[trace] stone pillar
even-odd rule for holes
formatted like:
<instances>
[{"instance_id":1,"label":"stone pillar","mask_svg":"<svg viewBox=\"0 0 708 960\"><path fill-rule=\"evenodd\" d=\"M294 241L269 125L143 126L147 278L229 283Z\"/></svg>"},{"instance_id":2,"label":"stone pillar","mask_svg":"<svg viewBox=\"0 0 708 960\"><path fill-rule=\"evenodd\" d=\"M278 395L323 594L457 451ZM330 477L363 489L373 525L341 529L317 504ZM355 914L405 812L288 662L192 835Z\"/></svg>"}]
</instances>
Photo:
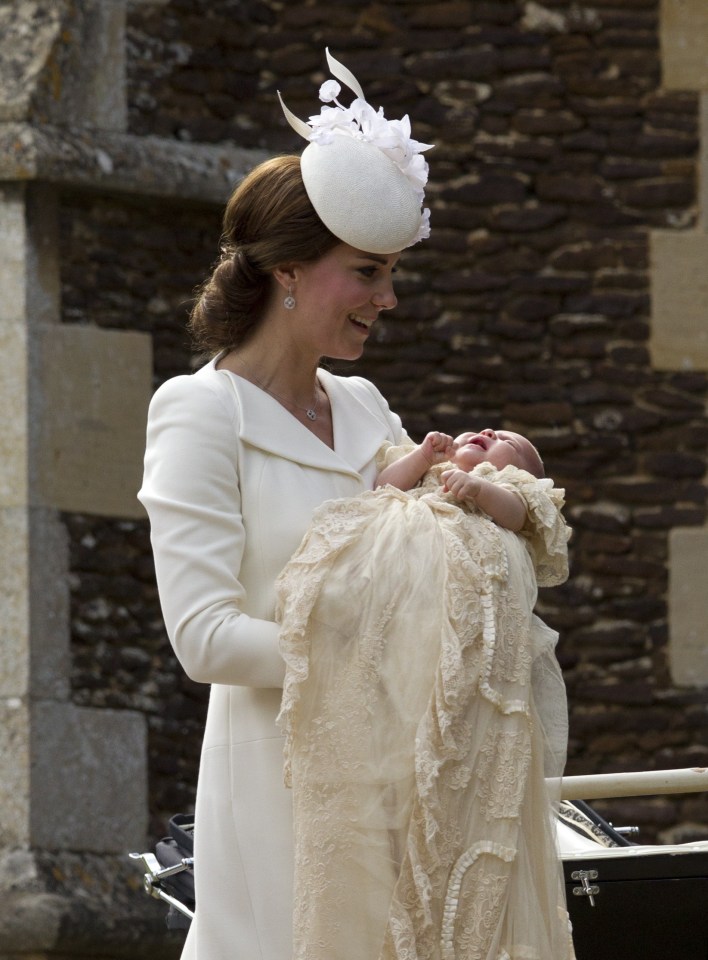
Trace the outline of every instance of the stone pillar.
<instances>
[{"instance_id":1,"label":"stone pillar","mask_svg":"<svg viewBox=\"0 0 708 960\"><path fill-rule=\"evenodd\" d=\"M84 854L123 860L127 849L143 845L147 827L146 720L140 713L77 707L71 701L67 535L60 514L62 510L131 517L139 514L135 494L139 477L146 409L151 389L151 353L149 336L61 324L57 185L20 180L0 182L0 440L0 882L0 957L51 956L66 929L79 926L80 879L60 893L50 884ZM0 7L0 123L65 123L120 129L125 126L124 44L122 34L125 10L123 0L89 0L83 3L16 1ZM106 464L104 474L87 468L98 461ZM87 883L99 892L99 876Z\"/></svg>"},{"instance_id":2,"label":"stone pillar","mask_svg":"<svg viewBox=\"0 0 708 960\"><path fill-rule=\"evenodd\" d=\"M65 529L58 514L61 509L133 517L139 512L135 499L151 375L150 341L143 335L59 324L59 285L55 195L51 186L6 184L0 190L0 369L0 402L5 413L0 434L0 592L3 615L0 619L0 835L4 849L122 852L145 841L147 810L146 743L145 717L137 713L79 708L71 703L68 606L68 555ZM86 468L105 457L106 474ZM122 403L112 395L120 388Z\"/></svg>"},{"instance_id":3,"label":"stone pillar","mask_svg":"<svg viewBox=\"0 0 708 960\"><path fill-rule=\"evenodd\" d=\"M0 621L0 712L0 736L7 738L0 752L0 834L5 844L58 849L109 851L144 842L146 816L145 733L143 716L76 708L70 703L67 562L66 534L57 511L62 509L133 517L139 511L134 499L146 405L150 390L150 345L146 336L59 325L55 198L50 187L5 186L0 203L0 258L7 273L0 313L2 378L0 394L8 428L3 430L0 475L0 564L5 616ZM105 474L88 467L97 461L107 464ZM115 813L120 810L123 830L116 829ZM110 395L121 389L122 404Z\"/></svg>"},{"instance_id":4,"label":"stone pillar","mask_svg":"<svg viewBox=\"0 0 708 960\"><path fill-rule=\"evenodd\" d=\"M682 231L654 230L651 240L651 278L652 308L650 346L653 363L659 369L705 371L708 367L708 128L708 4L703 0L662 0L660 30L664 87L668 89L696 91L700 97L701 115L699 214L697 229ZM708 635L705 628L707 611L705 582L705 559L708 555L708 526L674 529L669 539L669 662L674 684L688 686L708 686Z\"/></svg>"},{"instance_id":5,"label":"stone pillar","mask_svg":"<svg viewBox=\"0 0 708 960\"><path fill-rule=\"evenodd\" d=\"M70 702L67 543L58 510L134 516L139 512L135 499L146 407L151 385L151 356L148 336L61 324L56 190L51 185L6 183L0 192L0 342L2 407L6 412L0 444L0 532L5 616L1 619L0 722L0 834L4 844L55 849L109 851L144 842L146 821L145 722L140 714L79 709ZM14 3L14 13L33 17L34 31L20 31L15 66L36 82L26 83L7 107L54 120L67 116L92 125L125 124L122 27L123 3L91 1L83 4ZM37 57L60 71L54 87L48 83L53 71L37 70ZM23 22L13 21L5 35L6 42ZM121 838L115 822L116 810L124 821ZM106 465L104 474L90 467L98 462Z\"/></svg>"}]
</instances>

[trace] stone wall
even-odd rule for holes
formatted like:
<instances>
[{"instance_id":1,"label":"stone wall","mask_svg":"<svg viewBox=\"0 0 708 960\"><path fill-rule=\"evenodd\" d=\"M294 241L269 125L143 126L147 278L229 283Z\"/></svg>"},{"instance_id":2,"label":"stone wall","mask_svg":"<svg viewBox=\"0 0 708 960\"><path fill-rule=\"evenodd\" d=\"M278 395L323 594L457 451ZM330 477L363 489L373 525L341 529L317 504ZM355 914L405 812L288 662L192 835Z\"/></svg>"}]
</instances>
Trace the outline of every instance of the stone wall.
<instances>
[{"instance_id":1,"label":"stone wall","mask_svg":"<svg viewBox=\"0 0 708 960\"><path fill-rule=\"evenodd\" d=\"M574 528L571 581L542 595L541 613L561 631L560 651L570 695L572 734L569 773L707 764L705 689L674 685L668 666L667 579L668 536L673 529L703 525L705 514L706 377L702 369L658 370L651 359L650 240L657 229L675 237L690 235L698 220L699 101L696 93L662 87L659 8L654 0L597 3L449 2L434 5L406 2L380 4L134 4L129 21L129 127L138 134L153 130L188 142L233 139L245 147L296 151L300 144L283 124L275 96L276 88L299 117L313 112L325 44L353 70L371 101L384 103L389 116L411 113L417 138L437 143L430 155L433 238L404 255L399 273L399 307L383 323L356 370L374 378L417 438L434 425L447 430L500 424L527 432L541 448L550 474L567 489L569 518ZM708 806L695 797L614 803L620 818L641 824L643 838L706 832Z\"/></svg>"},{"instance_id":2,"label":"stone wall","mask_svg":"<svg viewBox=\"0 0 708 960\"><path fill-rule=\"evenodd\" d=\"M17 450L17 475L0 471L4 556L10 556L3 604L14 603L2 655L16 666L0 692L3 732L24 738L60 702L65 732L101 716L132 731L147 784L123 782L114 805L146 796L150 816L133 834L159 836L169 815L192 805L207 690L185 679L170 650L159 614L146 521L133 497L139 481L139 442L149 387L129 378L152 360L153 385L194 366L184 328L190 294L217 254L220 211L231 184L261 156L301 148L277 107L276 89L301 118L316 111L326 45L354 71L371 102L384 104L389 117L411 114L416 138L437 144L429 154L433 237L404 255L397 277L399 306L382 320L356 371L376 381L416 439L429 430L503 426L525 432L539 445L549 472L567 491L573 570L566 586L543 591L538 612L557 629L571 707L570 773L708 765L706 673L690 669L706 652L700 558L705 534L706 372L702 319L708 307L700 256L705 209L696 176L708 152L701 84L674 53L686 34L686 4L645 0L546 1L480 0L282 3L271 0L85 0L81 4L13 0L16 60L4 68L27 82L2 85L8 94L0 109L1 241L0 275L23 291L0 316L7 402L15 417L0 439L0 450ZM111 868L125 891L124 840L104 828L105 855L77 829L59 842L29 828L0 866L0 883L26 897L41 887L56 899L36 937L0 926L0 954L141 956L174 949L147 917L161 909L147 901L127 941L110 921L59 905L79 876L106 916L131 914L123 899L110 914ZM708 800L701 794L595 804L616 822L639 824L643 841L708 837ZM34 342L48 344L41 356L63 360L66 376L32 380ZM79 476L56 465L71 462L69 441L96 465ZM30 781L17 823L47 809ZM66 378L92 400L93 420L72 406ZM79 767L76 783L100 805L111 800ZM40 422L57 461L35 444L33 422ZM76 57L76 36L107 56ZM120 753L107 731L103 764ZM104 99L86 95L87 77L106 92ZM48 595L35 624L24 613ZM112 393L116 370L119 361L124 392ZM27 229L23 257L12 241ZM708 51L708 30L693 37ZM85 347L96 366L78 363ZM7 879L19 862L22 882ZM678 602L688 583L691 603Z\"/></svg>"}]
</instances>

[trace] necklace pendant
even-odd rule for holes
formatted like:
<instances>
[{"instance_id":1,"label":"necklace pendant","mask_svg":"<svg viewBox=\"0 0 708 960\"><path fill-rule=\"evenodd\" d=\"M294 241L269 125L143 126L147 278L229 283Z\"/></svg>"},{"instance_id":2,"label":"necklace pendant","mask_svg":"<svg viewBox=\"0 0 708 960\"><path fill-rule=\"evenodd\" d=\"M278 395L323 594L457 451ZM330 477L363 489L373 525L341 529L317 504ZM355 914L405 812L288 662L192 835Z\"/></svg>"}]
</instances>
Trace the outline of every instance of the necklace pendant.
<instances>
[{"instance_id":1,"label":"necklace pendant","mask_svg":"<svg viewBox=\"0 0 708 960\"><path fill-rule=\"evenodd\" d=\"M312 421L316 420L317 416L316 412L313 408L309 408L305 410L307 417Z\"/></svg>"}]
</instances>

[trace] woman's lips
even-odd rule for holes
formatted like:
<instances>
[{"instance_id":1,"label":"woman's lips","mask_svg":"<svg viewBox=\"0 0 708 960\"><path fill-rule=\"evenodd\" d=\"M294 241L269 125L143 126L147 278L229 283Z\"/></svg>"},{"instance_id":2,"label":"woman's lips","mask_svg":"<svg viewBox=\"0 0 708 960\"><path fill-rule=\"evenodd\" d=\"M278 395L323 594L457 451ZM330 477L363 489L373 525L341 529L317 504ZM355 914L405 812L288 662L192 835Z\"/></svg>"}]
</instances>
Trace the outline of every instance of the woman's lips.
<instances>
[{"instance_id":1,"label":"woman's lips","mask_svg":"<svg viewBox=\"0 0 708 960\"><path fill-rule=\"evenodd\" d=\"M353 314L349 314L348 319L358 328L362 330L369 331L373 323L373 319L368 319L359 315Z\"/></svg>"}]
</instances>

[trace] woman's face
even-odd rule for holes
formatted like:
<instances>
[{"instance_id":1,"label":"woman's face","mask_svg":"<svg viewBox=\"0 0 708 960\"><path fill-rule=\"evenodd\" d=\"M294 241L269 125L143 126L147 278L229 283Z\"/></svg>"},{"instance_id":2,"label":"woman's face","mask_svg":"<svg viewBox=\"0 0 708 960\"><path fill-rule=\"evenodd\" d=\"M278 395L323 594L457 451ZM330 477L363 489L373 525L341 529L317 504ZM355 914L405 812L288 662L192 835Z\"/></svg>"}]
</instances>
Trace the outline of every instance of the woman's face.
<instances>
[{"instance_id":1,"label":"woman's face","mask_svg":"<svg viewBox=\"0 0 708 960\"><path fill-rule=\"evenodd\" d=\"M293 292L297 304L292 314L295 335L309 344L317 355L338 359L355 360L362 354L365 343L381 310L393 308L398 303L393 288L392 275L400 254L383 255L367 253L345 244L340 244L316 262L296 265Z\"/></svg>"}]
</instances>

